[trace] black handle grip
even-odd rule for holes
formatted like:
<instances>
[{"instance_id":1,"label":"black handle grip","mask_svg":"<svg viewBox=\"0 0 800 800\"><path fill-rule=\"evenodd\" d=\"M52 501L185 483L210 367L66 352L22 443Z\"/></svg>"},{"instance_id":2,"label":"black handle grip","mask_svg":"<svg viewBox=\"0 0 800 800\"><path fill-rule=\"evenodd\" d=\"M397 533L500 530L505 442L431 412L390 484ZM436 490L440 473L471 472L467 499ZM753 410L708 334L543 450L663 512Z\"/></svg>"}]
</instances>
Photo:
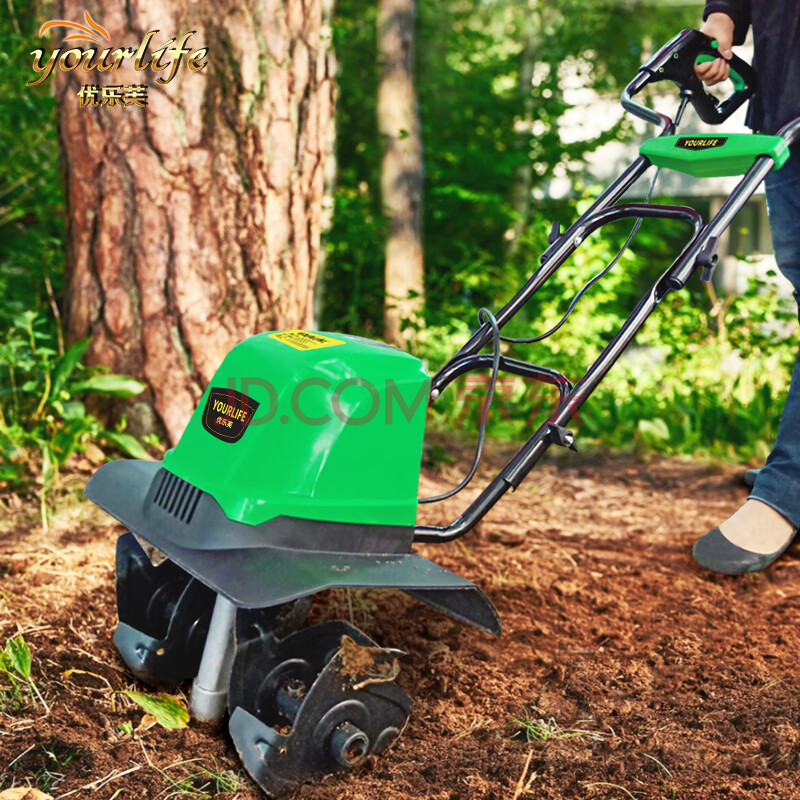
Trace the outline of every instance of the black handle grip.
<instances>
[{"instance_id":1,"label":"black handle grip","mask_svg":"<svg viewBox=\"0 0 800 800\"><path fill-rule=\"evenodd\" d=\"M663 80L670 80L690 96L692 104L703 121L710 124L718 124L729 118L734 112L753 96L757 88L757 74L754 68L735 54L728 60L734 91L721 102L706 91L702 82L694 72L696 62L716 58L723 58L712 39L697 30L684 30L675 37L641 68L642 72L648 73L650 77L643 85Z\"/></svg>"}]
</instances>

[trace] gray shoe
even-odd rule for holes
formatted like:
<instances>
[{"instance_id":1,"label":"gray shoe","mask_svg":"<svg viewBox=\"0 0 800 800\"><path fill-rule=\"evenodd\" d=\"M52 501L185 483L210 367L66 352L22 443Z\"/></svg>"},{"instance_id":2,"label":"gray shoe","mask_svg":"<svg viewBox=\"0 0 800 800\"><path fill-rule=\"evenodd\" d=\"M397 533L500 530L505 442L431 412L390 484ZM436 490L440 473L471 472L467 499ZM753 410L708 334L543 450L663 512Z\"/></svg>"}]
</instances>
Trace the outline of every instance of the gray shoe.
<instances>
[{"instance_id":1,"label":"gray shoe","mask_svg":"<svg viewBox=\"0 0 800 800\"><path fill-rule=\"evenodd\" d=\"M797 529L794 530L792 536L786 544L776 552L771 554L757 554L739 547L729 541L722 533L719 528L715 527L709 532L697 540L693 546L692 557L702 567L721 574L736 575L763 570L783 554L792 542Z\"/></svg>"},{"instance_id":2,"label":"gray shoe","mask_svg":"<svg viewBox=\"0 0 800 800\"><path fill-rule=\"evenodd\" d=\"M762 469L761 467L756 469L752 469L746 472L743 478L744 483L752 488L755 484L756 480Z\"/></svg>"}]
</instances>

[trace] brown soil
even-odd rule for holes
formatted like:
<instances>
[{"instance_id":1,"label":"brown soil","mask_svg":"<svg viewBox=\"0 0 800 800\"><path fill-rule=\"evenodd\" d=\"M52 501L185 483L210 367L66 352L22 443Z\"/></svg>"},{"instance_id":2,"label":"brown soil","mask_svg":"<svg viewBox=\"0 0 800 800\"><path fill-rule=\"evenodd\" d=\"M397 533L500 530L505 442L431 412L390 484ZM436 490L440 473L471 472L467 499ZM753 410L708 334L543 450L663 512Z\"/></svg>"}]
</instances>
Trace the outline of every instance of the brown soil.
<instances>
[{"instance_id":1,"label":"brown soil","mask_svg":"<svg viewBox=\"0 0 800 800\"><path fill-rule=\"evenodd\" d=\"M454 544L420 547L419 552L479 583L494 601L503 619L504 633L498 640L473 630L397 592L332 592L317 599L313 619L348 617L383 645L406 650L398 683L414 697L415 708L405 733L389 753L347 774L302 789L294 796L326 800L577 798L800 798L800 677L796 663L800 649L800 561L791 551L764 574L731 579L697 569L688 555L692 541L735 509L746 495L739 470L666 460L643 464L621 457L603 461L580 455L540 467L473 532ZM50 711L26 701L23 708L0 714L0 789L27 784L74 798L263 797L245 777L224 728L195 724L180 732L153 728L132 737L118 729L123 722L138 726L144 713L116 691L138 687L114 651L113 547L118 529L82 503L67 503L47 533L29 519L30 505L5 496L9 531L0 534L0 642L22 630L34 654L33 674ZM453 517L466 501L463 496L424 511L426 521L441 523ZM458 477L451 467L444 474L424 473L422 492L440 492ZM242 787L224 794L200 768L236 775ZM533 720L535 740L528 743L516 720Z\"/></svg>"}]
</instances>

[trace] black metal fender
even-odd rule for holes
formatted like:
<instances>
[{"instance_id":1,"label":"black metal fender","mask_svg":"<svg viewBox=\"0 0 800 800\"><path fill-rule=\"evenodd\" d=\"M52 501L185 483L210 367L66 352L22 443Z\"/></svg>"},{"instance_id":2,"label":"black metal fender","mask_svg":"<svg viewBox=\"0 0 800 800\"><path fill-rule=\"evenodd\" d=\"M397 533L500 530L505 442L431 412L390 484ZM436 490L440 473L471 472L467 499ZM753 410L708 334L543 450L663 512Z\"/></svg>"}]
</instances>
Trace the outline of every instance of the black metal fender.
<instances>
[{"instance_id":1,"label":"black metal fender","mask_svg":"<svg viewBox=\"0 0 800 800\"><path fill-rule=\"evenodd\" d=\"M229 519L214 498L164 469L159 461L121 460L102 465L88 481L85 496L207 586L242 608L261 608L278 605L331 588L397 588L458 619L497 636L501 631L501 623L494 605L477 586L426 559L410 552L414 531L412 527L335 523L278 516L254 527Z\"/></svg>"}]
</instances>

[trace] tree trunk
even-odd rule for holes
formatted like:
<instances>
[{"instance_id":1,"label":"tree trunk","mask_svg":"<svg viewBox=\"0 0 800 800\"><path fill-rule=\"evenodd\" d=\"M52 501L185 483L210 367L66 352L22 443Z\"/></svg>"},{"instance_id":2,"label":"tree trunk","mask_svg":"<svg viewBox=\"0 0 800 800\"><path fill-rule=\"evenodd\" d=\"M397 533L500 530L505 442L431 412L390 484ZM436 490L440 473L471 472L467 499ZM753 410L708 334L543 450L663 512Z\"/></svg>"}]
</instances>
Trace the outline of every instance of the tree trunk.
<instances>
[{"instance_id":1,"label":"tree trunk","mask_svg":"<svg viewBox=\"0 0 800 800\"><path fill-rule=\"evenodd\" d=\"M389 225L385 257L385 283L386 297L384 313L386 340L395 344L402 344L414 327L403 333L403 321L421 324L421 313L424 302L424 276L421 228L423 160L418 108L414 82L414 39L415 7L414 0L378 0L378 57L381 68L381 78L378 92L377 111L378 128L384 143L381 179L382 202Z\"/></svg>"},{"instance_id":2,"label":"tree trunk","mask_svg":"<svg viewBox=\"0 0 800 800\"><path fill-rule=\"evenodd\" d=\"M320 220L320 232L323 243L319 250L318 266L314 291L314 310L313 317L316 328L323 314L327 254L324 242L333 225L337 166L336 145L336 115L331 113L328 123L328 131L327 152L324 165L323 192ZM329 30L333 20L335 0L322 0L323 10L323 26ZM327 54L330 75L335 73L337 64L335 53L331 48ZM336 105L337 87L333 86L333 101Z\"/></svg>"},{"instance_id":3,"label":"tree trunk","mask_svg":"<svg viewBox=\"0 0 800 800\"><path fill-rule=\"evenodd\" d=\"M309 326L313 317L325 164L333 105L333 67L329 57L330 31L322 25L322 0L239 0L194 4L170 0L154 5L141 0L95 0L88 7L93 18L109 32L112 47L137 45L150 30L159 30L149 48L150 54L168 39L195 30L190 47L208 47L207 66L197 73L181 67L168 85L156 84L157 72L132 70L129 59L118 72L57 72L60 127L66 177L68 219L68 330L71 340L91 336L89 362L144 379L150 390L127 413L136 433L162 429L173 444L178 439L201 394L227 351L243 338L265 329ZM148 84L148 107L79 107L77 92L81 84ZM53 16L83 21L84 0L63 0ZM58 28L53 47L59 47L65 29Z\"/></svg>"},{"instance_id":4,"label":"tree trunk","mask_svg":"<svg viewBox=\"0 0 800 800\"><path fill-rule=\"evenodd\" d=\"M531 206L532 176L533 167L530 157L530 142L532 135L534 105L533 86L537 39L540 27L536 6L536 0L527 0L521 11L520 28L523 44L519 64L518 91L521 102L521 115L514 121L517 135L517 145L525 160L516 168L514 176L511 203L516 216L512 229L508 253L512 258L517 254L521 239L529 223Z\"/></svg>"}]
</instances>

